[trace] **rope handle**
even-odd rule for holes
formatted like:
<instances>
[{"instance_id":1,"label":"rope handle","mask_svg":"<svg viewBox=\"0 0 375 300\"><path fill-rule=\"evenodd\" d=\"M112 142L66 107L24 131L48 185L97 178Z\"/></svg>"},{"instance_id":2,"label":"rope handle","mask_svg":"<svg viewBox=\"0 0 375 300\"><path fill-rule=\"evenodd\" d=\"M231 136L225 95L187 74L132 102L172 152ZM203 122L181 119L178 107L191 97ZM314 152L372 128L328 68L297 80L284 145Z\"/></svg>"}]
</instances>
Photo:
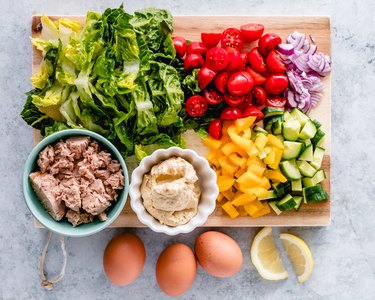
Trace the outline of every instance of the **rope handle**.
<instances>
[{"instance_id":1,"label":"rope handle","mask_svg":"<svg viewBox=\"0 0 375 300\"><path fill-rule=\"evenodd\" d=\"M63 264L59 275L58 275L54 278L48 280L45 275L44 268L44 262L45 258L49 245L50 241L52 237L52 233L51 231L47 231L47 239L41 255L40 262L41 284L44 288L48 290L52 290L53 289L53 285L60 281L64 276L67 262L67 253L66 253L64 237L62 236L59 237L60 243L61 248L63 256Z\"/></svg>"}]
</instances>

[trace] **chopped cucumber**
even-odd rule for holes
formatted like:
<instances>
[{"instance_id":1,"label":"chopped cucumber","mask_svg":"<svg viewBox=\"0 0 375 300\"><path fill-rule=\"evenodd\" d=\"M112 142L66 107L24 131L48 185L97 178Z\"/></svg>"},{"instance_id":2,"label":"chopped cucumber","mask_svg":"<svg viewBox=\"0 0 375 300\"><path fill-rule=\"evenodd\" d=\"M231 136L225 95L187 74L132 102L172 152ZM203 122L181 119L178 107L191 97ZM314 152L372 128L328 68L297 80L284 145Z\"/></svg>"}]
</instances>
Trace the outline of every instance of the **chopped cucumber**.
<instances>
[{"instance_id":1,"label":"chopped cucumber","mask_svg":"<svg viewBox=\"0 0 375 300\"><path fill-rule=\"evenodd\" d=\"M269 106L267 107L265 107L262 111L264 115L265 119L266 118L277 115L283 115L284 113L284 108L271 107Z\"/></svg>"},{"instance_id":2,"label":"chopped cucumber","mask_svg":"<svg viewBox=\"0 0 375 300\"><path fill-rule=\"evenodd\" d=\"M302 175L308 177L312 177L316 174L317 170L313 167L306 161L299 161L298 160L297 165Z\"/></svg>"},{"instance_id":3,"label":"chopped cucumber","mask_svg":"<svg viewBox=\"0 0 375 300\"><path fill-rule=\"evenodd\" d=\"M302 188L303 190L302 184L302 180L300 179L298 180L291 181L291 186L292 194L295 195L301 195L302 193Z\"/></svg>"},{"instance_id":4,"label":"chopped cucumber","mask_svg":"<svg viewBox=\"0 0 375 300\"><path fill-rule=\"evenodd\" d=\"M269 190L266 196L264 197L258 198L258 200L263 201L261 200L266 200L273 199L277 198L276 192L273 190Z\"/></svg>"},{"instance_id":5,"label":"chopped cucumber","mask_svg":"<svg viewBox=\"0 0 375 300\"><path fill-rule=\"evenodd\" d=\"M293 180L297 180L302 178L302 176L296 164L289 160L288 160L280 163L280 169L285 176L289 179Z\"/></svg>"},{"instance_id":6,"label":"chopped cucumber","mask_svg":"<svg viewBox=\"0 0 375 300\"><path fill-rule=\"evenodd\" d=\"M282 122L281 120L277 120L276 122L272 124L272 133L275 135L280 135L282 132Z\"/></svg>"},{"instance_id":7,"label":"chopped cucumber","mask_svg":"<svg viewBox=\"0 0 375 300\"><path fill-rule=\"evenodd\" d=\"M304 141L306 147L312 144L311 141L311 139L308 139Z\"/></svg>"},{"instance_id":8,"label":"chopped cucumber","mask_svg":"<svg viewBox=\"0 0 375 300\"><path fill-rule=\"evenodd\" d=\"M320 147L320 148L324 149L325 136L324 136L317 142L316 147Z\"/></svg>"},{"instance_id":9,"label":"chopped cucumber","mask_svg":"<svg viewBox=\"0 0 375 300\"><path fill-rule=\"evenodd\" d=\"M304 140L310 139L314 137L317 131L317 130L313 122L309 119L305 124L302 129L299 135L299 139Z\"/></svg>"},{"instance_id":10,"label":"chopped cucumber","mask_svg":"<svg viewBox=\"0 0 375 300\"><path fill-rule=\"evenodd\" d=\"M283 183L284 189L284 193L286 194L290 194L292 191L291 185L291 181L287 180L289 181L285 181L287 182Z\"/></svg>"},{"instance_id":11,"label":"chopped cucumber","mask_svg":"<svg viewBox=\"0 0 375 300\"><path fill-rule=\"evenodd\" d=\"M308 145L298 158L300 160L306 161L310 161L310 162L312 161L314 157L313 154L314 154L313 151L313 147L311 143L310 145Z\"/></svg>"},{"instance_id":12,"label":"chopped cucumber","mask_svg":"<svg viewBox=\"0 0 375 300\"><path fill-rule=\"evenodd\" d=\"M254 131L252 135L252 139L256 139L257 136L261 134L264 135L268 135L268 133L266 133L258 131Z\"/></svg>"},{"instance_id":13,"label":"chopped cucumber","mask_svg":"<svg viewBox=\"0 0 375 300\"><path fill-rule=\"evenodd\" d=\"M317 129L319 129L321 127L321 123L315 119L313 120L312 121Z\"/></svg>"},{"instance_id":14,"label":"chopped cucumber","mask_svg":"<svg viewBox=\"0 0 375 300\"><path fill-rule=\"evenodd\" d=\"M309 119L309 117L305 115L302 111L297 108L294 108L290 113L290 114L292 117L300 122L302 128Z\"/></svg>"},{"instance_id":15,"label":"chopped cucumber","mask_svg":"<svg viewBox=\"0 0 375 300\"><path fill-rule=\"evenodd\" d=\"M282 183L273 183L272 186L275 191L276 195L279 197L283 197L285 195L284 188L284 184Z\"/></svg>"},{"instance_id":16,"label":"chopped cucumber","mask_svg":"<svg viewBox=\"0 0 375 300\"><path fill-rule=\"evenodd\" d=\"M321 166L324 156L324 154L325 150L321 148L317 147L315 148L314 154L313 161L310 163L312 167L313 167L317 170L319 170Z\"/></svg>"},{"instance_id":17,"label":"chopped cucumber","mask_svg":"<svg viewBox=\"0 0 375 300\"><path fill-rule=\"evenodd\" d=\"M301 152L303 147L303 143L299 142L284 141L284 149L282 158L286 160L294 159L298 157L299 156Z\"/></svg>"},{"instance_id":18,"label":"chopped cucumber","mask_svg":"<svg viewBox=\"0 0 375 300\"><path fill-rule=\"evenodd\" d=\"M303 185L303 187L310 187L322 182L325 178L326 179L325 171L324 170L320 170L311 178L307 178L307 177L302 179Z\"/></svg>"},{"instance_id":19,"label":"chopped cucumber","mask_svg":"<svg viewBox=\"0 0 375 300\"><path fill-rule=\"evenodd\" d=\"M272 201L268 202L268 203L274 212L278 215L279 215L283 212L277 207L277 202L279 201Z\"/></svg>"},{"instance_id":20,"label":"chopped cucumber","mask_svg":"<svg viewBox=\"0 0 375 300\"><path fill-rule=\"evenodd\" d=\"M319 202L325 200L326 200L330 197L329 196L323 189L320 184L316 184L316 185L308 187L303 188L303 201L306 203L310 203Z\"/></svg>"},{"instance_id":21,"label":"chopped cucumber","mask_svg":"<svg viewBox=\"0 0 375 300\"><path fill-rule=\"evenodd\" d=\"M297 212L300 208L303 200L303 197L301 196L295 196L293 197L296 203L296 206L294 208Z\"/></svg>"},{"instance_id":22,"label":"chopped cucumber","mask_svg":"<svg viewBox=\"0 0 375 300\"><path fill-rule=\"evenodd\" d=\"M284 113L284 117L285 121L292 120L294 119L289 112L290 111L285 111Z\"/></svg>"},{"instance_id":23,"label":"chopped cucumber","mask_svg":"<svg viewBox=\"0 0 375 300\"><path fill-rule=\"evenodd\" d=\"M293 197L289 194L285 196L282 199L276 203L277 207L282 211L285 211L295 207L297 203L296 202Z\"/></svg>"},{"instance_id":24,"label":"chopped cucumber","mask_svg":"<svg viewBox=\"0 0 375 300\"><path fill-rule=\"evenodd\" d=\"M281 115L277 115L266 118L263 121L264 127L266 128L267 126L271 126L272 128L272 124L278 121L278 120L283 121L284 121L284 116L283 114ZM268 131L267 128L266 130Z\"/></svg>"},{"instance_id":25,"label":"chopped cucumber","mask_svg":"<svg viewBox=\"0 0 375 300\"><path fill-rule=\"evenodd\" d=\"M300 132L301 126L298 120L289 120L291 121L284 122L282 132L285 139L289 141L295 141L298 139Z\"/></svg>"},{"instance_id":26,"label":"chopped cucumber","mask_svg":"<svg viewBox=\"0 0 375 300\"><path fill-rule=\"evenodd\" d=\"M319 129L319 131L318 129L315 135L311 140L311 141L315 148L316 146L317 148L318 143L322 143L322 141L320 140L324 139L325 133Z\"/></svg>"},{"instance_id":27,"label":"chopped cucumber","mask_svg":"<svg viewBox=\"0 0 375 300\"><path fill-rule=\"evenodd\" d=\"M257 125L254 126L254 131L256 132L260 132L265 134L268 135L268 132L261 127Z\"/></svg>"}]
</instances>

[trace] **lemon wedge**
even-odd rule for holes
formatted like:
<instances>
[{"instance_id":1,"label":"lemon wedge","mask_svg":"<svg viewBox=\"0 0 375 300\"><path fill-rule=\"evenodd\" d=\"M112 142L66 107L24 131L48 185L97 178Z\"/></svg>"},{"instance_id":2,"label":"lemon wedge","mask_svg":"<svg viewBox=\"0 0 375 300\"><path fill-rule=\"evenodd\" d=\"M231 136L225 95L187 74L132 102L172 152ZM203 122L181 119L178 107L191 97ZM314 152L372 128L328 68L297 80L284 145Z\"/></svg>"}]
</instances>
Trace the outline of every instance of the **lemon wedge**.
<instances>
[{"instance_id":1,"label":"lemon wedge","mask_svg":"<svg viewBox=\"0 0 375 300\"><path fill-rule=\"evenodd\" d=\"M299 282L305 282L309 278L312 273L314 263L312 255L310 250L304 241L300 238L294 235L286 233L280 234L280 238L288 256L297 274Z\"/></svg>"},{"instance_id":2,"label":"lemon wedge","mask_svg":"<svg viewBox=\"0 0 375 300\"><path fill-rule=\"evenodd\" d=\"M285 269L283 263L281 259L272 234L272 228L266 227L261 230L258 233L254 238L251 247L250 251L251 257L252 262L261 276L265 279L270 280L280 280L284 279L288 277L288 273Z\"/></svg>"}]
</instances>

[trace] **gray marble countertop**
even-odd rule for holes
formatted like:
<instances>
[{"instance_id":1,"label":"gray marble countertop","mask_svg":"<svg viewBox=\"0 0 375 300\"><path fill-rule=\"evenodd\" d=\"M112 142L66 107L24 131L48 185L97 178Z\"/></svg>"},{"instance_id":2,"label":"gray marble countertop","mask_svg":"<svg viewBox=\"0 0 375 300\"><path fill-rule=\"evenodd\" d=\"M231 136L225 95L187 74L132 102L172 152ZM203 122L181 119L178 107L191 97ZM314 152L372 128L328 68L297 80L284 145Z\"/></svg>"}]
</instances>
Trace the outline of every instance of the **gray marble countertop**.
<instances>
[{"instance_id":1,"label":"gray marble countertop","mask_svg":"<svg viewBox=\"0 0 375 300\"><path fill-rule=\"evenodd\" d=\"M374 132L375 100L375 68L374 1L279 1L275 0L195 1L126 1L125 6L130 11L151 6L168 8L175 15L331 15L333 69L332 82L332 225L324 228L280 228L274 230L299 234L310 245L315 261L315 269L309 281L300 285L289 266L290 278L280 282L269 282L260 278L250 261L249 250L251 241L258 228L220 229L234 238L243 250L244 262L241 272L228 279L219 279L209 276L200 268L192 288L180 298L191 299L375 299L375 186L373 176L375 172L375 136ZM147 229L130 229L106 230L89 238L66 238L68 261L65 277L51 292L41 288L38 263L40 254L46 238L45 231L33 228L33 218L23 200L20 178L24 162L32 147L32 131L19 116L25 98L23 94L31 88L29 80L31 73L31 49L29 39L32 13L63 14L84 14L88 10L102 11L107 7L117 7L122 1L67 0L61 1L11 1L1 0L2 13L0 17L0 89L1 93L0 156L1 187L0 194L0 299L158 299L164 298L157 285L155 278L155 263L162 249L173 242L180 241L192 246L196 237L207 229L199 229L190 234L174 237L154 233ZM102 270L102 256L105 245L112 236L120 232L136 232L144 242L147 250L147 259L143 272L137 280L127 287L115 287L108 282ZM58 271L61 263L58 240L54 237L47 258L47 272L51 276Z\"/></svg>"}]
</instances>

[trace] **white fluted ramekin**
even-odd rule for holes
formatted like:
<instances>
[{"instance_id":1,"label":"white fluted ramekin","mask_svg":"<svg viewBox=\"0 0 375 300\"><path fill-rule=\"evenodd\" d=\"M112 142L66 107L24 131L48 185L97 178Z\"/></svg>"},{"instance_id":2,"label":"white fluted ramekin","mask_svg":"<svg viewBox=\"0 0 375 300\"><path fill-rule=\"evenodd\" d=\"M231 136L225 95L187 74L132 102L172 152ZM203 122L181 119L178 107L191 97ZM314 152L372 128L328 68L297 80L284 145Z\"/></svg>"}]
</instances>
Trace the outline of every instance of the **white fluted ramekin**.
<instances>
[{"instance_id":1,"label":"white fluted ramekin","mask_svg":"<svg viewBox=\"0 0 375 300\"><path fill-rule=\"evenodd\" d=\"M216 181L216 174L210 167L206 159L198 155L195 151L187 149L182 149L178 147L173 147L166 149L161 149L157 150L150 155L142 159L139 166L132 173L129 191L131 207L136 214L140 222L147 226L156 232L161 232L170 235L176 235L182 233L188 233L205 223L209 215L214 211L217 197L219 192ZM199 179L199 184L201 188L201 196L199 201L197 214L186 224L174 227L164 225L148 213L143 204L141 193L141 186L144 175L150 172L153 166L171 157L179 157L183 158L193 165Z\"/></svg>"}]
</instances>

